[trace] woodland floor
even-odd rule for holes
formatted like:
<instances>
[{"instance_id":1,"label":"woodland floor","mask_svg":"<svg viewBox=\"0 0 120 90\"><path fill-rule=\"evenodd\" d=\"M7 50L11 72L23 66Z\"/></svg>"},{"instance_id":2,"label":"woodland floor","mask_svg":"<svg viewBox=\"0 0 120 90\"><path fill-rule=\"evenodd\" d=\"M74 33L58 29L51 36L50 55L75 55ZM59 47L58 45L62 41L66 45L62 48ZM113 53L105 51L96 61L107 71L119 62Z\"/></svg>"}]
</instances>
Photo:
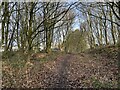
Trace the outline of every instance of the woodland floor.
<instances>
[{"instance_id":1,"label":"woodland floor","mask_svg":"<svg viewBox=\"0 0 120 90\"><path fill-rule=\"evenodd\" d=\"M76 54L59 54L54 60L50 60L43 62L41 62L37 60L33 60L31 61L32 65L27 66L27 68L22 67L22 63L18 68L17 64L11 64L6 61L7 60L3 61L3 68L2 87L4 87L11 88L9 87L16 88L102 88L100 87L109 88L117 88L118 86L118 64L117 53L116 48L108 48L107 50L103 48L104 49L100 49L82 53Z\"/></svg>"}]
</instances>

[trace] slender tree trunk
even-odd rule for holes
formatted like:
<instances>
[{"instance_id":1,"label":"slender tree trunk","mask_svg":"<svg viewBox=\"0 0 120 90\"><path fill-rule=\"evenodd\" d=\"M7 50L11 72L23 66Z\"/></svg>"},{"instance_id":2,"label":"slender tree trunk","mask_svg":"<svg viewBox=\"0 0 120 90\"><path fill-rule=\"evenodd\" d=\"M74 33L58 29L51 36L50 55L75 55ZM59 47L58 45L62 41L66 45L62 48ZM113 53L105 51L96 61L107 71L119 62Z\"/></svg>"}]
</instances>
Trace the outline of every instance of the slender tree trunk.
<instances>
[{"instance_id":1,"label":"slender tree trunk","mask_svg":"<svg viewBox=\"0 0 120 90\"><path fill-rule=\"evenodd\" d=\"M32 28L33 19L33 11L34 5L33 7L34 3L30 3L31 7L30 12L30 16L29 25L28 38L28 50L29 52L32 48L32 38L31 40L32 33L33 29L32 31L33 27Z\"/></svg>"},{"instance_id":2,"label":"slender tree trunk","mask_svg":"<svg viewBox=\"0 0 120 90\"><path fill-rule=\"evenodd\" d=\"M5 51L9 50L8 49L8 45L7 47L8 43L8 38L9 26L10 19L8 6L9 5L6 1L5 5L6 11L5 9L7 19L6 17L7 22L6 23L7 27L6 25L5 38Z\"/></svg>"},{"instance_id":3,"label":"slender tree trunk","mask_svg":"<svg viewBox=\"0 0 120 90\"><path fill-rule=\"evenodd\" d=\"M113 29L113 22L112 24L113 19L111 10L110 9L110 13L111 25L111 32L113 40L114 46L116 43L114 33L114 29L113 31L114 27Z\"/></svg>"},{"instance_id":4,"label":"slender tree trunk","mask_svg":"<svg viewBox=\"0 0 120 90\"><path fill-rule=\"evenodd\" d=\"M19 23L20 13L19 8L20 10L20 4L17 4L16 9L18 9L17 13L16 11L17 18L16 16L17 20L17 23L16 21L17 25L17 31L16 29L17 35L17 41L18 49L20 49L19 36Z\"/></svg>"},{"instance_id":5,"label":"slender tree trunk","mask_svg":"<svg viewBox=\"0 0 120 90\"><path fill-rule=\"evenodd\" d=\"M5 22L6 18L5 20L6 17L4 17L4 19L2 21L2 44L4 44L4 35L5 29L4 31L5 26Z\"/></svg>"},{"instance_id":6,"label":"slender tree trunk","mask_svg":"<svg viewBox=\"0 0 120 90\"><path fill-rule=\"evenodd\" d=\"M102 26L102 21L101 19L99 23L100 31L100 46L104 45L103 44L103 32L102 28L103 24Z\"/></svg>"},{"instance_id":7,"label":"slender tree trunk","mask_svg":"<svg viewBox=\"0 0 120 90\"><path fill-rule=\"evenodd\" d=\"M108 44L108 40L107 31L107 23L106 25L107 21L106 23L107 14L106 13L108 12L105 12L105 9L102 5L102 12L105 19L104 22L104 34L106 45ZM106 8L108 9L108 5Z\"/></svg>"},{"instance_id":8,"label":"slender tree trunk","mask_svg":"<svg viewBox=\"0 0 120 90\"><path fill-rule=\"evenodd\" d=\"M88 15L88 20L87 20L89 28L90 32L89 30L90 34L89 32L90 35L89 39L90 37L90 48L94 48L95 44L95 39L93 35L92 26L91 17L90 16L91 12L89 8Z\"/></svg>"},{"instance_id":9,"label":"slender tree trunk","mask_svg":"<svg viewBox=\"0 0 120 90\"><path fill-rule=\"evenodd\" d=\"M51 5L50 7L44 8L44 19L46 19L44 22L44 28L46 36L46 52L49 53L51 52L51 47L53 36L53 31L54 27L53 20L51 20L50 16L49 18L45 18L48 16L49 8L51 8ZM52 26L50 25L53 24Z\"/></svg>"},{"instance_id":10,"label":"slender tree trunk","mask_svg":"<svg viewBox=\"0 0 120 90\"><path fill-rule=\"evenodd\" d=\"M4 44L5 40L5 26L7 15L6 11L7 13L7 3L5 2L3 2L3 8L4 6L3 14L2 27L2 44Z\"/></svg>"}]
</instances>

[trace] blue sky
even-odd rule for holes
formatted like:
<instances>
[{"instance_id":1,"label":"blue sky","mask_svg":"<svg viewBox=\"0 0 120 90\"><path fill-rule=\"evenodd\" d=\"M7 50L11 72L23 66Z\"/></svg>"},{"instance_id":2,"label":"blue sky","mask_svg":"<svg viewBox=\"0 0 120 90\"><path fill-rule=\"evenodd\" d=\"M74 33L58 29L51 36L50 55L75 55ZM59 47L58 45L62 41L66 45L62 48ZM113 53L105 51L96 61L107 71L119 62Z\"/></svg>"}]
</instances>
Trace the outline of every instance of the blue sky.
<instances>
[{"instance_id":1,"label":"blue sky","mask_svg":"<svg viewBox=\"0 0 120 90\"><path fill-rule=\"evenodd\" d=\"M80 28L80 23L81 21L81 23L84 22L84 19L79 17L76 17L74 22L73 29L75 30ZM80 20L80 21L79 21L79 20Z\"/></svg>"}]
</instances>

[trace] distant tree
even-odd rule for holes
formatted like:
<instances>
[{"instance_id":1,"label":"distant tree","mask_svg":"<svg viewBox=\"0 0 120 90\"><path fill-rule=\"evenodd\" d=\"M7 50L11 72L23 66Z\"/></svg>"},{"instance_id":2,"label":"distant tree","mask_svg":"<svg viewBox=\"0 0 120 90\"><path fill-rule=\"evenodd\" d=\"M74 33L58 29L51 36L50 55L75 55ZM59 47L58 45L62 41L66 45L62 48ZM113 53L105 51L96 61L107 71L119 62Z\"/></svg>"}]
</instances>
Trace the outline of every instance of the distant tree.
<instances>
[{"instance_id":1,"label":"distant tree","mask_svg":"<svg viewBox=\"0 0 120 90\"><path fill-rule=\"evenodd\" d=\"M84 32L81 30L77 30L79 29L76 30L69 34L69 36L67 38L66 44L66 48L67 52L77 53L84 52L82 51L86 50L87 46L86 37L85 36L85 32Z\"/></svg>"}]
</instances>

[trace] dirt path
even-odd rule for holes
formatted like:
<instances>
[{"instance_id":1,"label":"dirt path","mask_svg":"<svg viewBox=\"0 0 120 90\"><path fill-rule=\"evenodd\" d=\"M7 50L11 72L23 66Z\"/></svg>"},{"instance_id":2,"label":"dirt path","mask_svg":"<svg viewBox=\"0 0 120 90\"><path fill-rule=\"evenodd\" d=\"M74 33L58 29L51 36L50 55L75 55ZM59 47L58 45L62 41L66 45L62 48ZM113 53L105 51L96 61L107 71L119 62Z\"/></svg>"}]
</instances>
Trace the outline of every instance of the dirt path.
<instances>
[{"instance_id":1,"label":"dirt path","mask_svg":"<svg viewBox=\"0 0 120 90\"><path fill-rule=\"evenodd\" d=\"M37 88L90 88L101 87L105 87L112 88L110 87L116 88L117 86L117 82L118 68L114 62L115 60L99 56L92 56L88 54L80 53L82 54L68 54L59 56L56 60L45 62L47 63L41 63L38 61L34 61L33 66L28 75L27 76L27 80L26 77L22 77L21 81L19 80L18 79L17 86L17 87ZM16 87L16 85L12 84L14 85L11 87Z\"/></svg>"},{"instance_id":2,"label":"dirt path","mask_svg":"<svg viewBox=\"0 0 120 90\"><path fill-rule=\"evenodd\" d=\"M68 74L68 70L69 62L71 59L69 59L73 56L67 55L63 58L64 59L59 62L60 64L58 68L57 74L58 72L57 82L55 82L53 87L59 87L57 88L63 87L63 88L67 87L68 82L67 78L68 76L67 72Z\"/></svg>"},{"instance_id":3,"label":"dirt path","mask_svg":"<svg viewBox=\"0 0 120 90\"><path fill-rule=\"evenodd\" d=\"M31 77L32 79L29 85L35 87L39 87L56 88L75 88L92 87L117 87L117 66L116 66L113 64L109 65L108 60L109 59L104 58L94 57L89 55L83 54L69 54L62 56L58 57L55 61L51 61L44 64L42 68L42 65L40 69L36 68L36 70L31 70L33 71ZM36 67L40 66L38 62L38 65L35 65L35 67ZM103 60L106 60L106 62L103 62ZM32 77L37 77L36 79Z\"/></svg>"}]
</instances>

